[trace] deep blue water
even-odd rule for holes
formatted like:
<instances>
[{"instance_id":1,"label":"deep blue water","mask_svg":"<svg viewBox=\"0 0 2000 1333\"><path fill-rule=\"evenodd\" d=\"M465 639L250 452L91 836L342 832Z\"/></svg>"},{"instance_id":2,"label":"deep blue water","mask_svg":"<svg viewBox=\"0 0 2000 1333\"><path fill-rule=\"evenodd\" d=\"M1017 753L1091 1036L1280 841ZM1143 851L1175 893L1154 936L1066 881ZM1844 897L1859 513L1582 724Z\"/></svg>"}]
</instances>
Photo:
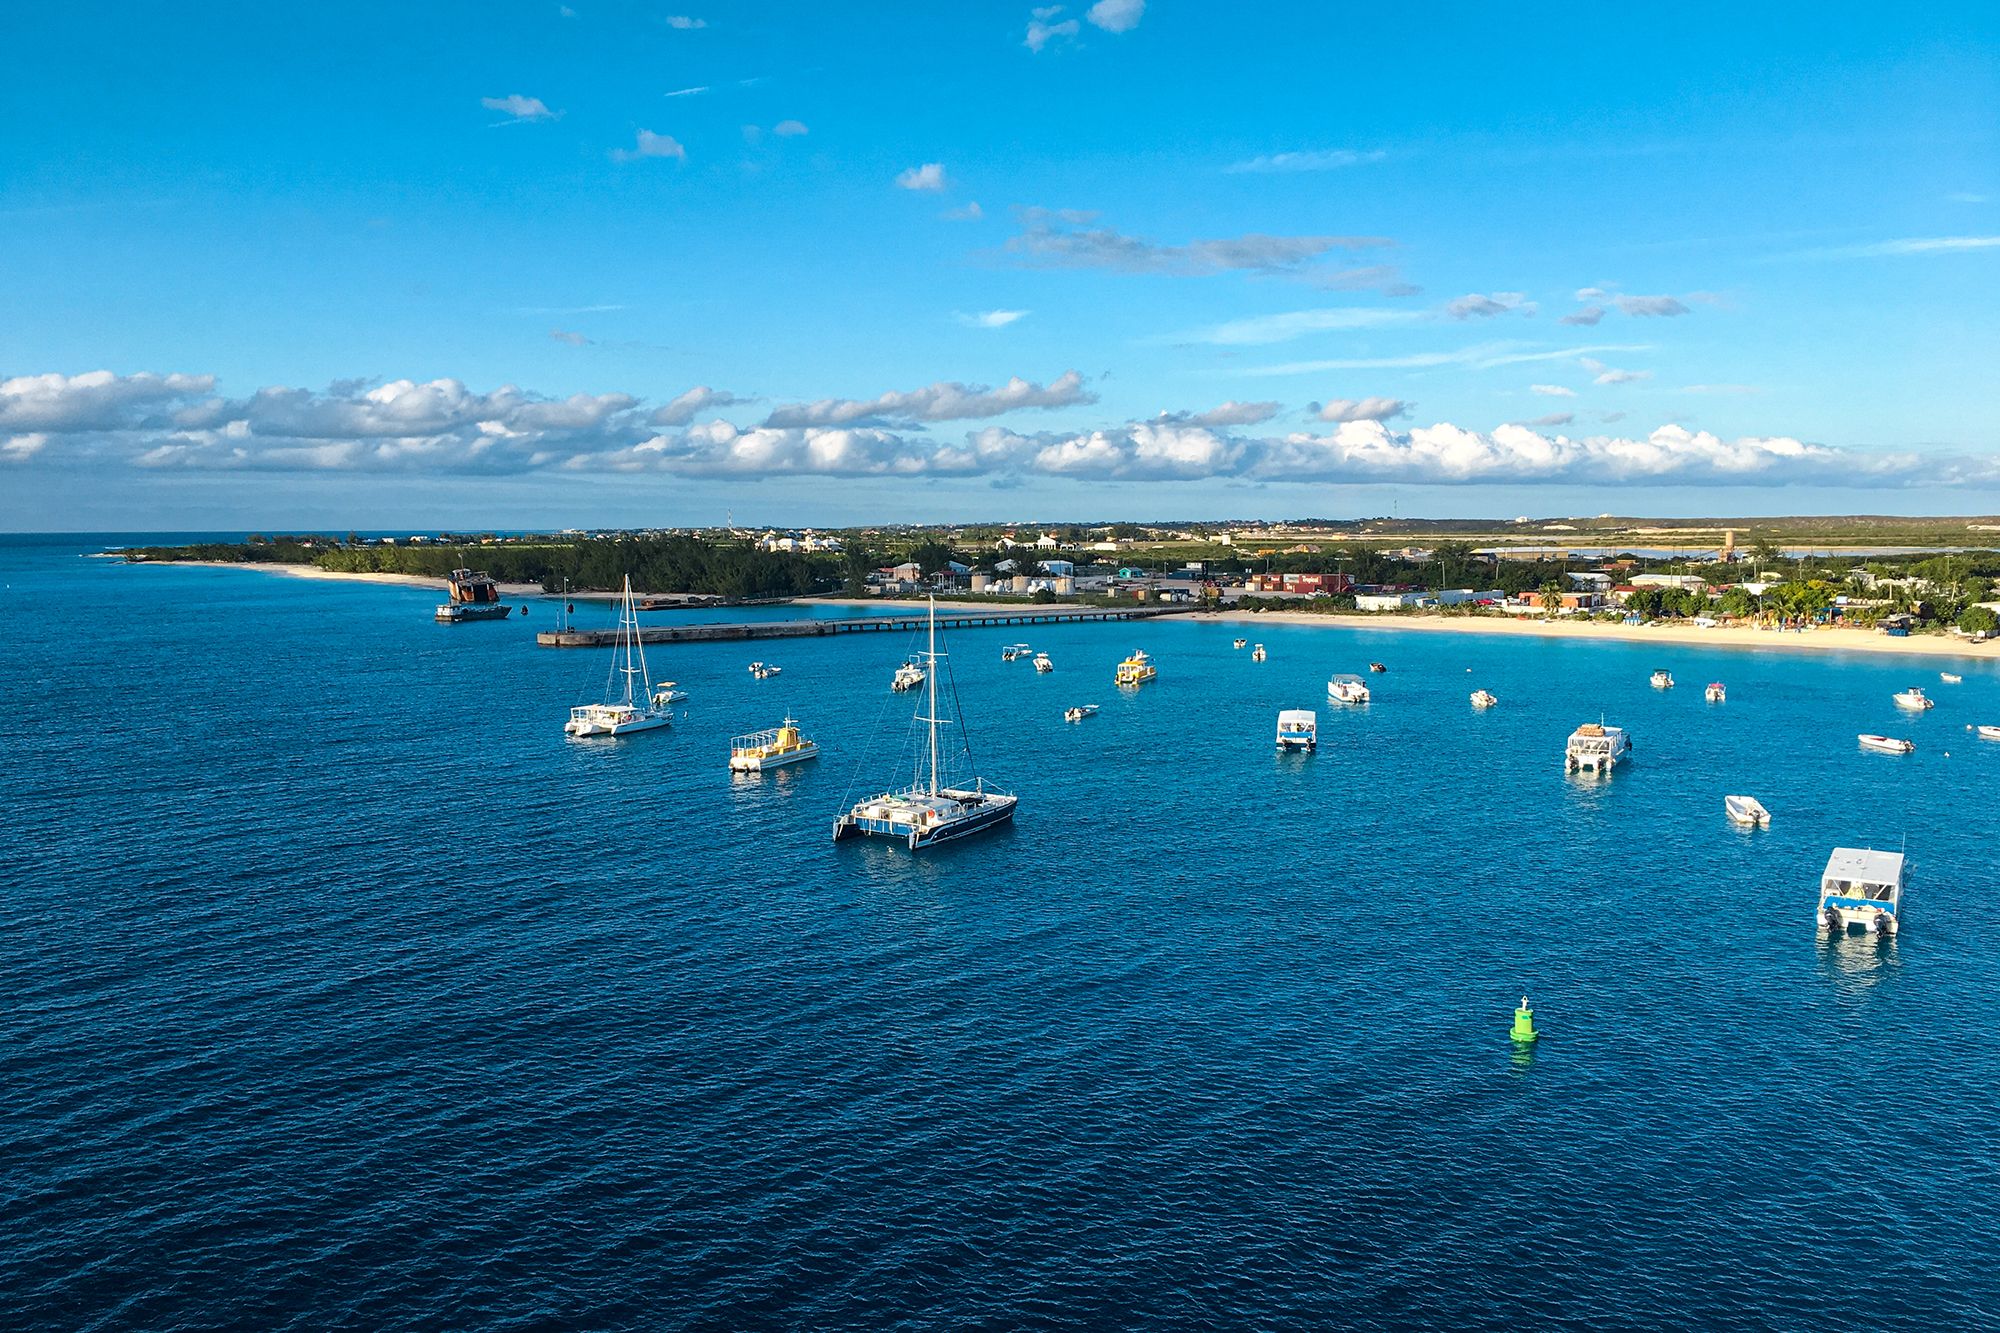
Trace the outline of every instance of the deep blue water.
<instances>
[{"instance_id":1,"label":"deep blue water","mask_svg":"<svg viewBox=\"0 0 2000 1333\"><path fill-rule=\"evenodd\" d=\"M2000 752L1962 727L2000 719L2000 675L1983 663L1943 687L1934 661L1535 642L1377 630L1168 622L1023 633L1058 663L1052 676L997 659L1007 631L956 635L956 676L986 773L1024 797L1014 830L927 854L827 839L864 749L886 779L911 700L884 701L905 642L887 637L655 648L653 667L693 692L681 725L617 744L565 742L564 710L602 685L602 653L537 649L527 622L438 627L432 593L229 570L125 568L55 539L1 544L0 840L0 1324L69 1328L1611 1328L1934 1329L2000 1321L2000 913L1991 861ZM1831 845L1907 846L1912 878L1899 942L1824 944L1812 929L1816 876ZM819 764L732 782L725 741L793 710L826 750ZM1636 762L1603 784L1563 777L1564 735L1601 712L1636 733ZM1270 737L1279 706L1320 708L1320 753L1279 758ZM1366 711L1333 712L1324 678L1386 660ZM1109 685L1113 663L1143 645L1163 675L1130 698ZM1723 793L1759 794L1775 826L1748 836L1724 823ZM1525 1056L1505 1036L1525 991L1546 1037ZM1915 736L1909 759L1857 752L1860 730ZM1929 716L1898 716L1888 694L1916 682L1943 701ZM1238 632L1270 645L1264 665L1229 647ZM1092 701L1102 715L1066 726L1062 706ZM1503 699L1483 715L1465 702L1475 684ZM753 655L786 669L752 682Z\"/></svg>"}]
</instances>

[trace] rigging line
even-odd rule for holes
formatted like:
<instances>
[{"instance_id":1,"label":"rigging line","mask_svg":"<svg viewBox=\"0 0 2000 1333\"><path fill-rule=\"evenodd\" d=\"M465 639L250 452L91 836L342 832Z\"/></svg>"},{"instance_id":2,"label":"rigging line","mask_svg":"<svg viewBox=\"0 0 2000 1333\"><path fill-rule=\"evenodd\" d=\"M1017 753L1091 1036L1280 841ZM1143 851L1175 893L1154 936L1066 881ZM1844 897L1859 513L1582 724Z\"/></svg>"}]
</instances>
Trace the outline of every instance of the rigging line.
<instances>
[{"instance_id":1,"label":"rigging line","mask_svg":"<svg viewBox=\"0 0 2000 1333\"><path fill-rule=\"evenodd\" d=\"M898 694L890 690L882 700L872 726L868 731L861 758L851 771L842 799L844 809L853 805L851 798L861 775L880 742L883 731L883 723L890 708L898 702ZM906 729L904 747L908 748L911 733ZM900 770L902 755L900 751L896 765ZM914 639L914 630L909 638Z\"/></svg>"},{"instance_id":2,"label":"rigging line","mask_svg":"<svg viewBox=\"0 0 2000 1333\"><path fill-rule=\"evenodd\" d=\"M954 714L958 721L958 727L966 759L976 786L979 780L978 764L972 750L970 731L956 685L955 673L949 666L949 654L945 653L947 666L946 677L951 693Z\"/></svg>"}]
</instances>

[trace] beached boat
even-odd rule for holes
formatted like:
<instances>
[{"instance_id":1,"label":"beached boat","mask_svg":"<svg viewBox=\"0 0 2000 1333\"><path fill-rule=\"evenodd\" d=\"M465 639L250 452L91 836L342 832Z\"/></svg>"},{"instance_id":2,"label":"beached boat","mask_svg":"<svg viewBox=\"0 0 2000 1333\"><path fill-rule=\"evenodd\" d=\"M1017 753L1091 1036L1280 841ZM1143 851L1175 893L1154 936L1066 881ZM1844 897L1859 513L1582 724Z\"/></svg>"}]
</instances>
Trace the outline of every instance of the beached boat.
<instances>
[{"instance_id":1,"label":"beached boat","mask_svg":"<svg viewBox=\"0 0 2000 1333\"><path fill-rule=\"evenodd\" d=\"M647 673L630 579L626 576L621 601L617 644L612 660L604 702L572 707L563 730L573 737L616 737L670 726L672 719L671 704L686 696L675 690L671 681L654 687Z\"/></svg>"},{"instance_id":2,"label":"beached boat","mask_svg":"<svg viewBox=\"0 0 2000 1333\"><path fill-rule=\"evenodd\" d=\"M1725 813L1732 822L1745 827L1769 827L1770 813L1756 798L1745 795L1726 795L1725 800Z\"/></svg>"},{"instance_id":3,"label":"beached boat","mask_svg":"<svg viewBox=\"0 0 2000 1333\"><path fill-rule=\"evenodd\" d=\"M436 607L435 619L442 623L462 623L506 618L513 608L500 602L498 586L488 573L456 568L447 579L449 601Z\"/></svg>"},{"instance_id":4,"label":"beached boat","mask_svg":"<svg viewBox=\"0 0 2000 1333\"><path fill-rule=\"evenodd\" d=\"M1609 773L1619 763L1625 761L1633 750L1628 734L1622 727L1600 723L1580 725L1568 738L1565 749L1565 771L1578 772Z\"/></svg>"},{"instance_id":5,"label":"beached boat","mask_svg":"<svg viewBox=\"0 0 2000 1333\"><path fill-rule=\"evenodd\" d=\"M1722 682L1716 681L1708 684L1705 688L1705 698L1708 703L1726 702L1726 688Z\"/></svg>"},{"instance_id":6,"label":"beached boat","mask_svg":"<svg viewBox=\"0 0 2000 1333\"><path fill-rule=\"evenodd\" d=\"M1232 647L1239 650L1245 647L1248 642L1246 638L1235 638Z\"/></svg>"},{"instance_id":7,"label":"beached boat","mask_svg":"<svg viewBox=\"0 0 2000 1333\"><path fill-rule=\"evenodd\" d=\"M1923 711L1935 707L1935 701L1929 698L1920 687L1913 686L1892 695L1893 702L1899 707L1911 711Z\"/></svg>"},{"instance_id":8,"label":"beached boat","mask_svg":"<svg viewBox=\"0 0 2000 1333\"><path fill-rule=\"evenodd\" d=\"M1674 686L1674 679L1670 672L1663 670L1656 670L1651 674L1650 681L1653 688L1660 689L1668 689Z\"/></svg>"},{"instance_id":9,"label":"beached boat","mask_svg":"<svg viewBox=\"0 0 2000 1333\"><path fill-rule=\"evenodd\" d=\"M1038 652L1035 657L1033 664L1037 673L1048 673L1053 671L1053 663L1046 652Z\"/></svg>"},{"instance_id":10,"label":"beached boat","mask_svg":"<svg viewBox=\"0 0 2000 1333\"><path fill-rule=\"evenodd\" d=\"M917 780L909 786L867 797L836 818L831 834L835 843L858 835L902 839L912 851L994 828L1012 821L1018 800L1014 794L990 788L974 773L968 785L948 779L940 758L939 728L947 721L939 715L938 671L945 655L938 651L934 597L930 607L929 648L923 655L927 674L926 709L915 721L927 724L927 769L920 756ZM960 717L958 735L966 732Z\"/></svg>"},{"instance_id":11,"label":"beached boat","mask_svg":"<svg viewBox=\"0 0 2000 1333\"><path fill-rule=\"evenodd\" d=\"M1093 705L1073 706L1065 710L1064 715L1065 721L1073 723L1081 721L1096 714L1099 710L1099 705Z\"/></svg>"},{"instance_id":12,"label":"beached boat","mask_svg":"<svg viewBox=\"0 0 2000 1333\"><path fill-rule=\"evenodd\" d=\"M1316 749L1317 737L1316 733L1317 721L1316 713L1311 710L1281 710L1277 717L1276 746L1281 751L1301 750L1312 751Z\"/></svg>"},{"instance_id":13,"label":"beached boat","mask_svg":"<svg viewBox=\"0 0 2000 1333\"><path fill-rule=\"evenodd\" d=\"M1134 687L1157 678L1157 670L1148 655L1140 649L1117 665L1114 677L1115 683L1120 686Z\"/></svg>"},{"instance_id":14,"label":"beached boat","mask_svg":"<svg viewBox=\"0 0 2000 1333\"><path fill-rule=\"evenodd\" d=\"M1472 706L1476 708L1490 708L1499 702L1497 697L1489 691L1482 688L1472 692L1470 698Z\"/></svg>"},{"instance_id":15,"label":"beached boat","mask_svg":"<svg viewBox=\"0 0 2000 1333\"><path fill-rule=\"evenodd\" d=\"M2000 741L2000 726L1978 725L1972 728L1981 739Z\"/></svg>"},{"instance_id":16,"label":"beached boat","mask_svg":"<svg viewBox=\"0 0 2000 1333\"><path fill-rule=\"evenodd\" d=\"M1951 684L1958 684L1963 682L1963 676L1959 674L1944 672L1940 672L1940 679L1942 683Z\"/></svg>"},{"instance_id":17,"label":"beached boat","mask_svg":"<svg viewBox=\"0 0 2000 1333\"><path fill-rule=\"evenodd\" d=\"M1900 897L1904 884L1904 858L1903 854L1855 848L1835 848L1823 872L1817 912L1819 928L1837 936L1856 930L1892 937L1898 933Z\"/></svg>"},{"instance_id":18,"label":"beached boat","mask_svg":"<svg viewBox=\"0 0 2000 1333\"><path fill-rule=\"evenodd\" d=\"M1384 663L1378 662L1371 662L1367 665L1370 673L1385 673L1388 669Z\"/></svg>"},{"instance_id":19,"label":"beached boat","mask_svg":"<svg viewBox=\"0 0 2000 1333\"><path fill-rule=\"evenodd\" d=\"M1268 655L1264 645L1259 642L1254 648L1251 655L1253 661L1261 662L1266 660Z\"/></svg>"},{"instance_id":20,"label":"beached boat","mask_svg":"<svg viewBox=\"0 0 2000 1333\"><path fill-rule=\"evenodd\" d=\"M1864 733L1857 736L1858 744L1864 749L1883 753L1900 754L1908 754L1915 751L1916 745L1912 740L1893 738L1885 735Z\"/></svg>"},{"instance_id":21,"label":"beached boat","mask_svg":"<svg viewBox=\"0 0 2000 1333\"><path fill-rule=\"evenodd\" d=\"M1328 682L1328 695L1332 701L1344 704L1358 705L1370 703L1370 691L1359 675L1341 674L1330 678Z\"/></svg>"},{"instance_id":22,"label":"beached boat","mask_svg":"<svg viewBox=\"0 0 2000 1333\"><path fill-rule=\"evenodd\" d=\"M920 687L925 681L925 671L922 665L914 660L909 660L898 666L892 678L892 692L903 692Z\"/></svg>"},{"instance_id":23,"label":"beached boat","mask_svg":"<svg viewBox=\"0 0 2000 1333\"><path fill-rule=\"evenodd\" d=\"M816 743L802 735L794 719L787 717L779 727L732 737L729 766L733 772L757 772L817 758L820 750Z\"/></svg>"}]
</instances>

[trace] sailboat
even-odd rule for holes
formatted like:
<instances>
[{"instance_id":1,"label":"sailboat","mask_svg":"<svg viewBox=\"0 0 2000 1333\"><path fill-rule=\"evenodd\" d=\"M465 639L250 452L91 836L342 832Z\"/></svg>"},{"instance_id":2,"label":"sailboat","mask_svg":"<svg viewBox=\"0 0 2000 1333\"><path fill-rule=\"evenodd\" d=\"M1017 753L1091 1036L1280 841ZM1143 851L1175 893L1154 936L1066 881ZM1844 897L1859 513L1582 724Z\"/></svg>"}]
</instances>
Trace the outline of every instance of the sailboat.
<instances>
[{"instance_id":1,"label":"sailboat","mask_svg":"<svg viewBox=\"0 0 2000 1333\"><path fill-rule=\"evenodd\" d=\"M630 575L624 579L617 644L609 677L605 703L574 706L563 730L573 737L618 736L669 726L672 720L671 704L686 696L664 681L657 691L647 673ZM622 688L616 681L622 676Z\"/></svg>"},{"instance_id":2,"label":"sailboat","mask_svg":"<svg viewBox=\"0 0 2000 1333\"><path fill-rule=\"evenodd\" d=\"M938 681L940 654L937 648L935 597L931 598L928 651L920 655L926 663L926 711L914 719L927 725L927 768L924 755L919 756L916 780L908 787L867 797L836 818L831 834L835 842L862 835L901 838L913 850L957 839L1011 822L1018 800L1015 795L990 788L975 774L971 786L949 785L941 771L938 727L949 724L939 714Z\"/></svg>"}]
</instances>

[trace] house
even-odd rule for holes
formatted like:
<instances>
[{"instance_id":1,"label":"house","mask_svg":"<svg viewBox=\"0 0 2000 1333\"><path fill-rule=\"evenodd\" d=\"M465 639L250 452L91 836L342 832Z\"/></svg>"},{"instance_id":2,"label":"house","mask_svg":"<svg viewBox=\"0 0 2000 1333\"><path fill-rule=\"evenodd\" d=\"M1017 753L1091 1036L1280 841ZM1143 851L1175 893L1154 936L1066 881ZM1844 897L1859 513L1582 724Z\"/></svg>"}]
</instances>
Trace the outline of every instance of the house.
<instances>
[{"instance_id":1,"label":"house","mask_svg":"<svg viewBox=\"0 0 2000 1333\"><path fill-rule=\"evenodd\" d=\"M1685 591L1704 592L1708 585L1704 576L1689 574L1680 575L1668 574L1646 573L1633 576L1631 582L1636 587L1678 588Z\"/></svg>"},{"instance_id":2,"label":"house","mask_svg":"<svg viewBox=\"0 0 2000 1333\"><path fill-rule=\"evenodd\" d=\"M1061 548L1061 542L1052 534L1045 533L1035 540L1034 547L1038 550L1056 550Z\"/></svg>"},{"instance_id":3,"label":"house","mask_svg":"<svg viewBox=\"0 0 2000 1333\"><path fill-rule=\"evenodd\" d=\"M1053 577L1069 577L1075 574L1075 564L1071 561L1060 559L1043 560L1041 564L1045 573Z\"/></svg>"},{"instance_id":4,"label":"house","mask_svg":"<svg viewBox=\"0 0 2000 1333\"><path fill-rule=\"evenodd\" d=\"M914 583L923 579L923 572L920 565L912 561L899 564L885 571L888 576L898 581Z\"/></svg>"},{"instance_id":5,"label":"house","mask_svg":"<svg viewBox=\"0 0 2000 1333\"><path fill-rule=\"evenodd\" d=\"M1311 596L1316 595L1332 595L1352 591L1353 580L1345 573L1283 573L1254 575L1249 578L1246 585L1251 592L1280 593Z\"/></svg>"},{"instance_id":6,"label":"house","mask_svg":"<svg viewBox=\"0 0 2000 1333\"><path fill-rule=\"evenodd\" d=\"M1565 572L1565 577L1573 588L1578 590L1605 593L1612 588L1614 580L1610 574L1596 571Z\"/></svg>"},{"instance_id":7,"label":"house","mask_svg":"<svg viewBox=\"0 0 2000 1333\"><path fill-rule=\"evenodd\" d=\"M1356 594L1356 608L1362 611L1395 611L1417 606L1425 599L1425 594L1418 592L1381 592Z\"/></svg>"}]
</instances>

